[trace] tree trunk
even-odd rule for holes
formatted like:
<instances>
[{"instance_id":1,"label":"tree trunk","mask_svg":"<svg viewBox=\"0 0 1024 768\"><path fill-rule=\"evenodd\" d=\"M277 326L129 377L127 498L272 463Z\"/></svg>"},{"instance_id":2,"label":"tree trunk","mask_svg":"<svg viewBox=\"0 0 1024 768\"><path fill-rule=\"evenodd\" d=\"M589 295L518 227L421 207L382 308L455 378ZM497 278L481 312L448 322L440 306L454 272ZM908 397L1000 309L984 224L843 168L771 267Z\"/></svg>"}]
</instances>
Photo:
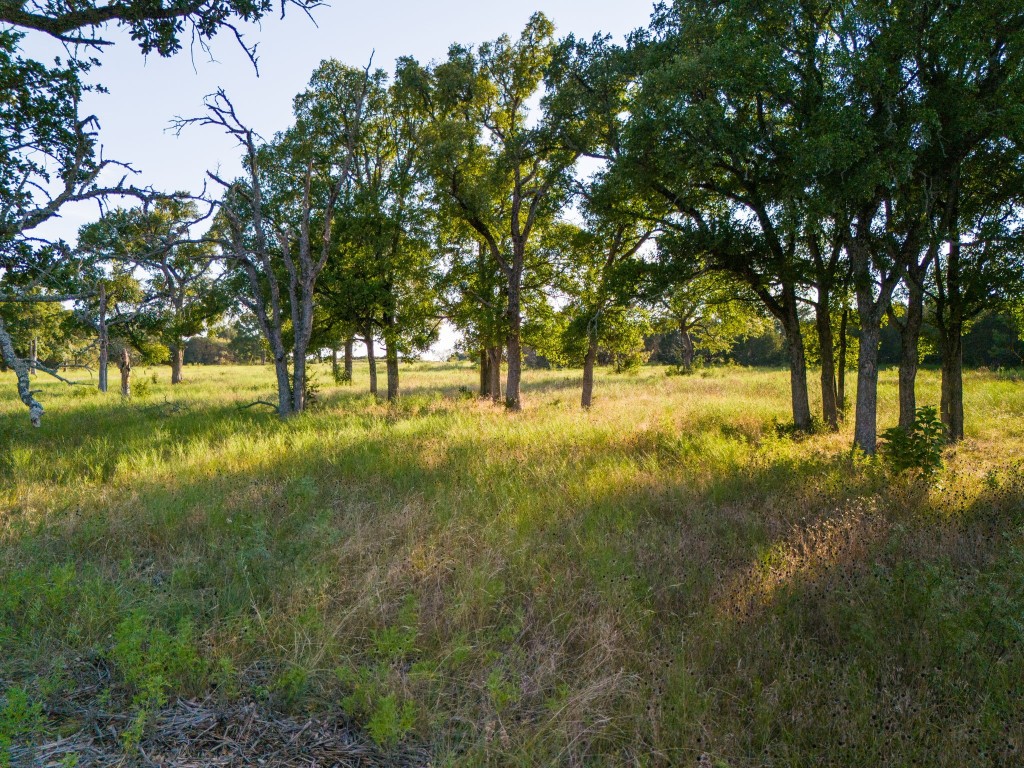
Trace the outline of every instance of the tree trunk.
<instances>
[{"instance_id":1,"label":"tree trunk","mask_svg":"<svg viewBox=\"0 0 1024 768\"><path fill-rule=\"evenodd\" d=\"M584 409L591 408L594 383L594 372L598 349L597 335L591 334L589 340L588 349L584 361L583 384L582 388L581 405Z\"/></svg>"},{"instance_id":2,"label":"tree trunk","mask_svg":"<svg viewBox=\"0 0 1024 768\"><path fill-rule=\"evenodd\" d=\"M354 340L350 338L346 340L344 350L344 381L347 383L352 383L353 377L353 346Z\"/></svg>"},{"instance_id":3,"label":"tree trunk","mask_svg":"<svg viewBox=\"0 0 1024 768\"><path fill-rule=\"evenodd\" d=\"M340 380L339 364L338 351L336 347L331 347L331 354L332 376L336 383Z\"/></svg>"},{"instance_id":4,"label":"tree trunk","mask_svg":"<svg viewBox=\"0 0 1024 768\"><path fill-rule=\"evenodd\" d=\"M828 290L818 285L818 300L815 306L816 316L816 324L821 360L821 372L820 376L823 418L830 431L838 431L839 420L837 399L838 398L835 369L834 342L831 324L829 295Z\"/></svg>"},{"instance_id":5,"label":"tree trunk","mask_svg":"<svg viewBox=\"0 0 1024 768\"><path fill-rule=\"evenodd\" d=\"M514 270L513 278L509 282L507 313L508 328L507 351L507 380L505 398L506 407L513 412L522 410L521 384L522 362L521 335L522 316L520 300L521 278L521 270Z\"/></svg>"},{"instance_id":6,"label":"tree trunk","mask_svg":"<svg viewBox=\"0 0 1024 768\"><path fill-rule=\"evenodd\" d=\"M877 445L877 393L878 371L877 363L880 335L880 324L872 312L860 312L861 329L859 343L857 390L856 397L854 445L870 455L874 455Z\"/></svg>"},{"instance_id":7,"label":"tree trunk","mask_svg":"<svg viewBox=\"0 0 1024 768\"><path fill-rule=\"evenodd\" d=\"M122 398L129 398L131 394L130 386L131 370L131 357L128 348L124 347L121 352L119 364L120 374L120 389Z\"/></svg>"},{"instance_id":8,"label":"tree trunk","mask_svg":"<svg viewBox=\"0 0 1024 768\"><path fill-rule=\"evenodd\" d=\"M399 397L399 360L397 346L392 339L386 346L387 395L388 402L396 402Z\"/></svg>"},{"instance_id":9,"label":"tree trunk","mask_svg":"<svg viewBox=\"0 0 1024 768\"><path fill-rule=\"evenodd\" d=\"M803 432L812 432L813 425L810 411L806 369L806 359L795 294L795 287L789 286L786 290L785 312L783 326L786 336L788 350L791 384L791 401L794 425L797 430Z\"/></svg>"},{"instance_id":10,"label":"tree trunk","mask_svg":"<svg viewBox=\"0 0 1024 768\"><path fill-rule=\"evenodd\" d=\"M899 426L907 432L913 429L916 417L916 377L918 369L918 351L921 328L923 321L923 289L913 279L908 279L908 301L907 314L903 322L899 325L901 341L901 355L899 367Z\"/></svg>"},{"instance_id":11,"label":"tree trunk","mask_svg":"<svg viewBox=\"0 0 1024 768\"><path fill-rule=\"evenodd\" d=\"M283 352L279 355L275 355L274 362L275 372L278 388L278 413L281 418L286 418L291 415L293 410L291 385L288 368L287 355Z\"/></svg>"},{"instance_id":12,"label":"tree trunk","mask_svg":"<svg viewBox=\"0 0 1024 768\"><path fill-rule=\"evenodd\" d=\"M367 357L369 368L369 389L370 393L376 395L378 391L376 361L374 347L374 341L372 333L368 331L364 337L364 341L367 352Z\"/></svg>"},{"instance_id":13,"label":"tree trunk","mask_svg":"<svg viewBox=\"0 0 1024 768\"><path fill-rule=\"evenodd\" d=\"M485 398L490 396L490 377L488 352L486 348L482 348L479 352L480 373L479 390L479 398Z\"/></svg>"},{"instance_id":14,"label":"tree trunk","mask_svg":"<svg viewBox=\"0 0 1024 768\"><path fill-rule=\"evenodd\" d=\"M30 345L30 353L29 368L30 374L35 374L38 360L38 342L36 338L32 338Z\"/></svg>"},{"instance_id":15,"label":"tree trunk","mask_svg":"<svg viewBox=\"0 0 1024 768\"><path fill-rule=\"evenodd\" d=\"M107 304L105 285L100 283L98 334L99 353L98 370L98 387L99 391L106 393L108 389L109 343L109 338L106 320Z\"/></svg>"},{"instance_id":16,"label":"tree trunk","mask_svg":"<svg viewBox=\"0 0 1024 768\"><path fill-rule=\"evenodd\" d=\"M19 396L22 401L29 409L30 421L34 427L39 427L44 410L42 405L34 398L27 363L16 355L12 338L7 331L2 318L0 318L0 356L3 360L4 364L15 372Z\"/></svg>"},{"instance_id":17,"label":"tree trunk","mask_svg":"<svg viewBox=\"0 0 1024 768\"><path fill-rule=\"evenodd\" d=\"M695 348L692 337L687 327L681 326L680 330L682 365L684 370L688 372L692 371L695 352Z\"/></svg>"},{"instance_id":18,"label":"tree trunk","mask_svg":"<svg viewBox=\"0 0 1024 768\"><path fill-rule=\"evenodd\" d=\"M844 307L841 318L840 327L840 336L837 389L837 404L840 415L844 415L846 408L846 401L845 386L847 362L847 354L848 344L847 340L849 309Z\"/></svg>"},{"instance_id":19,"label":"tree trunk","mask_svg":"<svg viewBox=\"0 0 1024 768\"><path fill-rule=\"evenodd\" d=\"M502 351L502 346L488 348L488 357L489 391L491 399L495 403L500 403L502 398L501 371Z\"/></svg>"},{"instance_id":20,"label":"tree trunk","mask_svg":"<svg viewBox=\"0 0 1024 768\"><path fill-rule=\"evenodd\" d=\"M184 344L180 342L175 345L170 347L171 371L171 384L178 384L182 382L182 373L184 353Z\"/></svg>"},{"instance_id":21,"label":"tree trunk","mask_svg":"<svg viewBox=\"0 0 1024 768\"><path fill-rule=\"evenodd\" d=\"M941 374L941 420L946 427L948 439L952 442L958 442L964 438L963 386L962 365L962 325L958 322L951 322L947 326L941 340L942 367Z\"/></svg>"}]
</instances>

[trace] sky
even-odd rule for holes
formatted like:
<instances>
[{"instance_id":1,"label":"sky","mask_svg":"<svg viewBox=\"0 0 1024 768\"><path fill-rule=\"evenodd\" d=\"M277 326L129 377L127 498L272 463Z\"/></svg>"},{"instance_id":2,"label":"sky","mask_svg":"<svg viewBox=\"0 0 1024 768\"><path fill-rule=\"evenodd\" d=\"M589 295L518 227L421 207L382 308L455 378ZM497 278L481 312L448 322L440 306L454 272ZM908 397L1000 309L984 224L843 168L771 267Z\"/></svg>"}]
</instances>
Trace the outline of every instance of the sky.
<instances>
[{"instance_id":1,"label":"sky","mask_svg":"<svg viewBox=\"0 0 1024 768\"><path fill-rule=\"evenodd\" d=\"M451 43L478 44L507 33L516 37L534 10L542 10L557 26L557 35L589 36L601 30L621 39L626 33L647 23L652 7L650 0L537 0L532 4L461 0L355 2L337 0L313 12L315 23L294 8L282 19L273 13L259 26L246 27L246 41L258 43L259 75L229 32L214 38L211 57L199 48L185 49L170 59L144 55L122 31L106 30L103 36L116 42L98 55L101 65L92 76L110 92L90 95L83 108L98 117L105 156L130 163L139 173L134 182L164 190L200 190L207 170L221 168L226 174L238 168L238 152L231 140L210 127L191 126L178 136L168 128L173 118L202 115L204 96L223 86L242 118L266 138L289 126L292 99L304 86L321 60L334 57L352 65L365 66L372 54L375 66L391 70L397 57L410 54L423 62L444 58ZM79 225L96 217L94 204L67 211L62 220L48 225L46 234L72 238ZM25 52L42 60L62 51L48 36L32 32L24 43Z\"/></svg>"},{"instance_id":2,"label":"sky","mask_svg":"<svg viewBox=\"0 0 1024 768\"><path fill-rule=\"evenodd\" d=\"M200 191L208 169L230 175L239 169L239 152L232 140L210 127L190 126L178 135L169 127L173 118L202 115L204 97L222 86L233 102L240 117L266 138L290 125L292 98L304 88L317 65L324 59L335 58L352 65L365 66L372 54L374 66L391 71L397 57L410 55L425 63L444 58L451 43L478 44L506 34L516 37L534 11L541 11L555 23L559 37L571 33L585 38L602 31L621 41L627 33L648 23L652 0L536 0L531 4L485 0L386 1L362 2L338 0L313 12L313 21L293 8L282 21L277 13L244 29L247 43L258 43L258 74L231 34L222 32L211 44L212 56L198 47L186 48L172 58L145 57L122 30L105 30L101 36L116 43L97 54L102 64L90 74L109 92L88 95L83 112L98 117L104 156L129 163L139 172L132 182L165 191ZM65 208L61 218L47 223L37 234L73 240L79 227L99 216L95 203ZM44 61L63 52L59 45L42 33L30 32L23 44L24 53ZM446 328L432 356L443 355L454 345L454 334Z\"/></svg>"}]
</instances>

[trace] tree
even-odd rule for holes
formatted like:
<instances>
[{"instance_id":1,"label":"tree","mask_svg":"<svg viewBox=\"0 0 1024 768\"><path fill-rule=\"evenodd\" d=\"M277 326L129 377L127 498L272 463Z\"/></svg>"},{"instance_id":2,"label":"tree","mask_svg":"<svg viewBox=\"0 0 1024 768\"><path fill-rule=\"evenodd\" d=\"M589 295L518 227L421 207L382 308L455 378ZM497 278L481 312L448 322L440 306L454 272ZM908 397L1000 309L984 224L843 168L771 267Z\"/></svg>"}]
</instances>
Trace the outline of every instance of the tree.
<instances>
[{"instance_id":1,"label":"tree","mask_svg":"<svg viewBox=\"0 0 1024 768\"><path fill-rule=\"evenodd\" d=\"M557 213L568 192L573 168L582 151L561 140L565 122L572 118L555 110L557 103L551 93L541 94L555 51L552 23L540 14L533 15L517 41L504 36L475 50L453 45L446 61L419 76L430 107L428 160L442 216L458 217L473 229L503 278L508 367L505 401L510 410L521 410L523 291L529 252L536 232ZM542 96L539 115L531 115L531 101Z\"/></svg>"},{"instance_id":2,"label":"tree","mask_svg":"<svg viewBox=\"0 0 1024 768\"><path fill-rule=\"evenodd\" d=\"M369 69L347 71L345 91L332 92L330 101L314 99L311 107L302 94L296 99L296 125L269 144L241 121L226 94L221 90L206 99L207 115L178 121L179 130L190 123L217 127L235 138L242 149L246 176L229 182L210 172L209 177L224 188L214 240L221 248L220 257L228 268L236 272L240 303L257 318L273 355L278 389L277 411L283 419L304 410L306 390L306 360L313 329L316 283L331 254L337 201L343 189L352 182L369 78ZM286 324L290 321L291 350L286 343ZM331 131L324 130L329 111Z\"/></svg>"},{"instance_id":3,"label":"tree","mask_svg":"<svg viewBox=\"0 0 1024 768\"><path fill-rule=\"evenodd\" d=\"M203 220L196 201L187 200L184 192L175 197L157 200L152 206L129 209L118 208L106 214L98 221L80 229L78 248L96 258L149 272L145 287L150 311L163 342L169 349L173 384L181 383L186 339L199 333L225 309L223 296L214 289L213 265L215 256L213 244L196 238L189 230Z\"/></svg>"}]
</instances>

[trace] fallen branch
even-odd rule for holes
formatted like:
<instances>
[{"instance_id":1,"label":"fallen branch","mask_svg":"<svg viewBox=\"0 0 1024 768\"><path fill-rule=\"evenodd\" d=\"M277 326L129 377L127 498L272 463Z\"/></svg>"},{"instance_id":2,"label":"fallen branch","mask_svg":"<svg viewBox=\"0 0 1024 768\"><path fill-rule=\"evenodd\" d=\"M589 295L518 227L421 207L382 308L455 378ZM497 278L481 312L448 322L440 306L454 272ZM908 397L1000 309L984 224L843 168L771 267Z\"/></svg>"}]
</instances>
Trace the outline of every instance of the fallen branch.
<instances>
[{"instance_id":1,"label":"fallen branch","mask_svg":"<svg viewBox=\"0 0 1024 768\"><path fill-rule=\"evenodd\" d=\"M278 405L269 401L263 400L257 400L246 405L239 405L237 410L246 410L253 407L258 405L262 405L267 406L276 410L278 409Z\"/></svg>"}]
</instances>

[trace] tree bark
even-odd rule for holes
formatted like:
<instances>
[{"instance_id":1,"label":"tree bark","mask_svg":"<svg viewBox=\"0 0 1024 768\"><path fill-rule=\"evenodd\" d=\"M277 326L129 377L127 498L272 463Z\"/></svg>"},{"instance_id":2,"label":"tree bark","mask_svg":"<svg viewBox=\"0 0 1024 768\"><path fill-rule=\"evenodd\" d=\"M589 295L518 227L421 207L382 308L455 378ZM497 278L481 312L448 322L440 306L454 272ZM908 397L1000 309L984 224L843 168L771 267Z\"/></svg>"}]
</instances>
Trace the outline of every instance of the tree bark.
<instances>
[{"instance_id":1,"label":"tree bark","mask_svg":"<svg viewBox=\"0 0 1024 768\"><path fill-rule=\"evenodd\" d=\"M521 384L522 362L521 335L522 318L520 297L521 287L521 268L513 270L513 276L509 283L507 311L508 330L507 349L507 380L505 398L506 407L513 412L522 410ZM521 259L517 258L517 265L522 263Z\"/></svg>"},{"instance_id":2,"label":"tree bark","mask_svg":"<svg viewBox=\"0 0 1024 768\"><path fill-rule=\"evenodd\" d=\"M15 372L19 396L22 401L29 409L30 421L34 427L39 427L44 410L42 404L34 398L27 363L16 355L12 338L7 331L2 318L0 318L0 356L7 367Z\"/></svg>"},{"instance_id":3,"label":"tree bark","mask_svg":"<svg viewBox=\"0 0 1024 768\"><path fill-rule=\"evenodd\" d=\"M29 368L30 374L35 374L38 360L38 342L36 338L32 338L30 345L30 353Z\"/></svg>"},{"instance_id":4,"label":"tree bark","mask_svg":"<svg viewBox=\"0 0 1024 768\"><path fill-rule=\"evenodd\" d=\"M689 331L685 326L681 326L680 331L682 362L683 369L687 372L692 372L695 352L695 348L692 336Z\"/></svg>"},{"instance_id":5,"label":"tree bark","mask_svg":"<svg viewBox=\"0 0 1024 768\"><path fill-rule=\"evenodd\" d=\"M918 369L918 351L920 334L923 321L923 289L914 279L908 279L908 304L906 318L898 324L901 340L901 355L899 367L899 426L907 432L913 429L916 417L916 377Z\"/></svg>"},{"instance_id":6,"label":"tree bark","mask_svg":"<svg viewBox=\"0 0 1024 768\"><path fill-rule=\"evenodd\" d=\"M336 382L340 380L338 351L336 347L331 347L331 354L332 376Z\"/></svg>"},{"instance_id":7,"label":"tree bark","mask_svg":"<svg viewBox=\"0 0 1024 768\"><path fill-rule=\"evenodd\" d=\"M387 399L390 402L396 402L399 398L399 361L397 345L393 337L394 333L389 333L391 337L386 342L386 349ZM388 322L389 326L393 329L394 325L394 319L389 317Z\"/></svg>"},{"instance_id":8,"label":"tree bark","mask_svg":"<svg viewBox=\"0 0 1024 768\"><path fill-rule=\"evenodd\" d=\"M107 299L105 285L101 282L99 290L99 310L98 333L99 354L98 369L98 387L99 391L106 393L108 389L109 345L109 338L106 320L107 308Z\"/></svg>"},{"instance_id":9,"label":"tree bark","mask_svg":"<svg viewBox=\"0 0 1024 768\"><path fill-rule=\"evenodd\" d=\"M862 312L860 318L861 329L859 341L857 389L855 413L855 429L854 440L855 446L872 456L877 449L877 393L878 371L877 363L880 334L880 325L871 312Z\"/></svg>"},{"instance_id":10,"label":"tree bark","mask_svg":"<svg viewBox=\"0 0 1024 768\"><path fill-rule=\"evenodd\" d=\"M364 336L364 341L367 352L367 357L369 368L369 389L370 393L376 395L378 391L376 359L375 355L373 334L367 330Z\"/></svg>"},{"instance_id":11,"label":"tree bark","mask_svg":"<svg viewBox=\"0 0 1024 768\"><path fill-rule=\"evenodd\" d=\"M955 321L948 324L942 336L941 343L942 364L941 377L941 399L940 403L941 419L947 430L947 436L950 442L960 442L964 436L963 383L962 368L962 324Z\"/></svg>"},{"instance_id":12,"label":"tree bark","mask_svg":"<svg viewBox=\"0 0 1024 768\"><path fill-rule=\"evenodd\" d=\"M485 398L490 396L490 383L489 360L487 348L481 348L479 352L480 375L479 388L479 398Z\"/></svg>"},{"instance_id":13,"label":"tree bark","mask_svg":"<svg viewBox=\"0 0 1024 768\"><path fill-rule=\"evenodd\" d=\"M171 369L171 381L172 385L182 383L182 372L184 360L184 343L180 342L170 347Z\"/></svg>"},{"instance_id":14,"label":"tree bark","mask_svg":"<svg viewBox=\"0 0 1024 768\"><path fill-rule=\"evenodd\" d=\"M488 373L490 378L489 387L490 397L495 404L500 403L502 399L501 370L501 364L503 351L501 346L488 348Z\"/></svg>"},{"instance_id":15,"label":"tree bark","mask_svg":"<svg viewBox=\"0 0 1024 768\"><path fill-rule=\"evenodd\" d=\"M598 349L598 344L596 335L592 333L589 338L588 347L584 362L583 383L581 401L581 406L586 409L591 407L594 384L594 372Z\"/></svg>"},{"instance_id":16,"label":"tree bark","mask_svg":"<svg viewBox=\"0 0 1024 768\"><path fill-rule=\"evenodd\" d=\"M830 431L838 431L839 422L837 389L835 367L834 342L830 313L830 299L828 289L818 284L818 300L815 306L817 331L821 360L821 371L820 376L823 418Z\"/></svg>"},{"instance_id":17,"label":"tree bark","mask_svg":"<svg viewBox=\"0 0 1024 768\"><path fill-rule=\"evenodd\" d=\"M353 377L353 348L354 340L350 338L346 340L344 350L344 381L347 383L352 383Z\"/></svg>"},{"instance_id":18,"label":"tree bark","mask_svg":"<svg viewBox=\"0 0 1024 768\"><path fill-rule=\"evenodd\" d=\"M838 370L837 383L837 404L841 417L845 414L847 404L845 388L847 361L848 340L847 342L849 309L844 307L842 314L840 325L840 336Z\"/></svg>"},{"instance_id":19,"label":"tree bark","mask_svg":"<svg viewBox=\"0 0 1024 768\"><path fill-rule=\"evenodd\" d=\"M787 341L791 383L791 401L794 425L797 430L803 432L812 432L813 426L809 403L809 395L806 371L806 357L798 313L794 286L786 286L784 290L786 294L784 304L785 309L783 326Z\"/></svg>"},{"instance_id":20,"label":"tree bark","mask_svg":"<svg viewBox=\"0 0 1024 768\"><path fill-rule=\"evenodd\" d=\"M120 375L120 389L122 398L129 398L131 395L131 368L132 366L130 352L128 348L124 347L121 352L119 363Z\"/></svg>"}]
</instances>

